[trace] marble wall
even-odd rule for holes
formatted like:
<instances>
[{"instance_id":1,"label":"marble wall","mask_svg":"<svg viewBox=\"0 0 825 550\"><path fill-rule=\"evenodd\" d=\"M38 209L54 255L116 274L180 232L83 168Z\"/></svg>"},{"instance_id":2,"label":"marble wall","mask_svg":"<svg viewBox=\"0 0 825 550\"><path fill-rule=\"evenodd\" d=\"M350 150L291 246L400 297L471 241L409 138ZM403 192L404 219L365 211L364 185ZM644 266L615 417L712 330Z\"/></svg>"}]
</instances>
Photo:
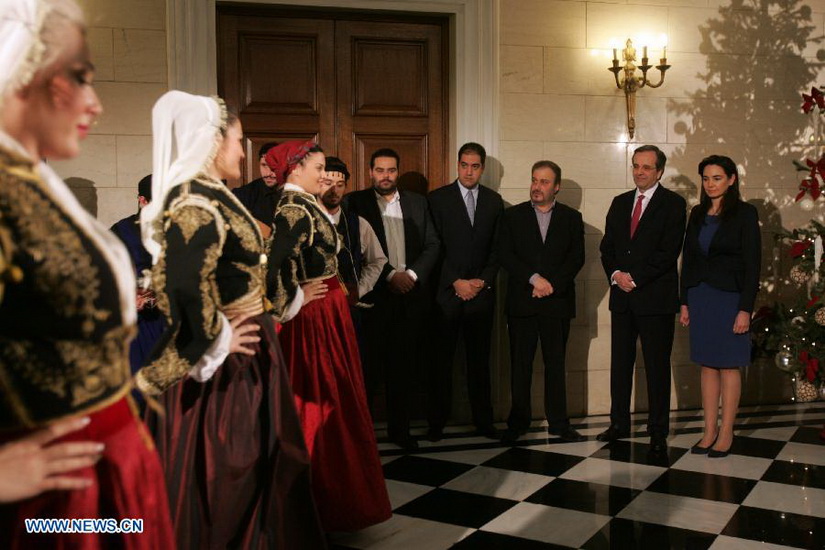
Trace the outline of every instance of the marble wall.
<instances>
[{"instance_id":1,"label":"marble wall","mask_svg":"<svg viewBox=\"0 0 825 550\"><path fill-rule=\"evenodd\" d=\"M96 67L95 86L104 108L103 114L84 143L81 155L73 160L54 163L55 169L73 188L86 206L108 225L137 211L137 182L151 171L151 109L156 99L166 91L167 76L166 63L166 6L164 0L78 0L86 15L92 59Z\"/></svg>"},{"instance_id":2,"label":"marble wall","mask_svg":"<svg viewBox=\"0 0 825 550\"><path fill-rule=\"evenodd\" d=\"M669 156L663 184L681 193L690 202L697 203L700 181L696 173L697 162L710 153L729 155L741 166L744 198L758 207L763 224L766 279L774 266L773 230L803 224L813 215L822 215L824 202L821 198L813 212L803 212L793 201L799 179L790 161L806 156L813 157L812 134L814 119L800 112L801 93L815 83L822 84L823 34L825 23L825 2L680 0L585 2L546 0L501 0L500 41L501 124L500 129L501 194L511 203L527 200L531 164L542 157L554 160L563 168L563 183L559 200L582 210L586 228L586 264L577 281L580 297L568 358L568 390L571 414L609 413L609 374L610 316L607 305L608 286L599 261L598 245L603 233L605 215L614 195L634 187L629 168L633 148L644 143L658 144ZM640 90L637 98L636 137L627 140L625 99L608 71L613 47L621 48L627 37L656 36L667 34L668 63L672 65L661 88ZM698 371L690 362L686 329L677 327L674 354L673 408L700 406ZM789 396L789 385L776 369L760 363L745 371L745 402L785 401ZM633 399L644 409L644 371L640 360L637 382L641 392ZM651 48L649 57L658 59L662 48ZM499 372L499 386L505 383L506 374ZM540 402L541 386L535 386L535 396ZM635 42L639 55L643 43Z\"/></svg>"}]
</instances>

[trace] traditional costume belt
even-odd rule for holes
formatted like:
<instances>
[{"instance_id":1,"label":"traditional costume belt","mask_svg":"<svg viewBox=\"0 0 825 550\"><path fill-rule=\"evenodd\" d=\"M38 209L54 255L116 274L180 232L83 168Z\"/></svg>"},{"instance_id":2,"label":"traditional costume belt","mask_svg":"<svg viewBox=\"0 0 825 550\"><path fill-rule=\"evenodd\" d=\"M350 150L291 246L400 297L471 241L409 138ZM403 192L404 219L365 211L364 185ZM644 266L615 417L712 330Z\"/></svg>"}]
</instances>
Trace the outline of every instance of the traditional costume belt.
<instances>
[{"instance_id":1,"label":"traditional costume belt","mask_svg":"<svg viewBox=\"0 0 825 550\"><path fill-rule=\"evenodd\" d=\"M240 298L221 308L221 310L228 319L231 320L243 315L252 316L265 312L263 290L259 287Z\"/></svg>"},{"instance_id":2,"label":"traditional costume belt","mask_svg":"<svg viewBox=\"0 0 825 550\"><path fill-rule=\"evenodd\" d=\"M337 273L332 275L325 275L320 277L299 281L299 284L302 285L312 282L319 281L325 283L330 291L340 287L345 293L347 293L346 289Z\"/></svg>"}]
</instances>

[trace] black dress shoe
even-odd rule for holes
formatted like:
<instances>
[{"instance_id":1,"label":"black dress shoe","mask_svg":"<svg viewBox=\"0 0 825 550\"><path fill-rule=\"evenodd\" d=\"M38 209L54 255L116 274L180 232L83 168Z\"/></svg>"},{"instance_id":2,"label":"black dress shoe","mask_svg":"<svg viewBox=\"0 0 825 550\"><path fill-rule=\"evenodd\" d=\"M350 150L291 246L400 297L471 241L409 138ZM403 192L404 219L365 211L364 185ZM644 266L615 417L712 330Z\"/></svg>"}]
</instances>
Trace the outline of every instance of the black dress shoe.
<instances>
[{"instance_id":1,"label":"black dress shoe","mask_svg":"<svg viewBox=\"0 0 825 550\"><path fill-rule=\"evenodd\" d=\"M667 441L665 436L657 435L652 435L650 442L650 452L654 454L663 454L667 453Z\"/></svg>"},{"instance_id":2,"label":"black dress shoe","mask_svg":"<svg viewBox=\"0 0 825 550\"><path fill-rule=\"evenodd\" d=\"M499 440L503 436L502 432L501 432L491 425L481 426L476 429L474 433L475 436L481 436L486 438Z\"/></svg>"},{"instance_id":3,"label":"black dress shoe","mask_svg":"<svg viewBox=\"0 0 825 550\"><path fill-rule=\"evenodd\" d=\"M707 454L709 458L723 458L728 456L733 445L733 439L731 445L727 450L723 451L712 448L710 448Z\"/></svg>"},{"instance_id":4,"label":"black dress shoe","mask_svg":"<svg viewBox=\"0 0 825 550\"><path fill-rule=\"evenodd\" d=\"M389 438L390 442L396 445L402 449L406 451L413 451L418 449L419 447L417 440L410 435L408 434Z\"/></svg>"},{"instance_id":5,"label":"black dress shoe","mask_svg":"<svg viewBox=\"0 0 825 550\"><path fill-rule=\"evenodd\" d=\"M428 430L426 437L428 441L433 442L437 442L443 439L443 428L431 427Z\"/></svg>"},{"instance_id":6,"label":"black dress shoe","mask_svg":"<svg viewBox=\"0 0 825 550\"><path fill-rule=\"evenodd\" d=\"M508 428L502 433L501 442L505 444L510 444L515 443L524 432L520 430Z\"/></svg>"},{"instance_id":7,"label":"black dress shoe","mask_svg":"<svg viewBox=\"0 0 825 550\"><path fill-rule=\"evenodd\" d=\"M576 442L585 441L586 437L582 435L575 429L571 425L559 430L552 430L548 429L548 434L552 435L557 436L563 441L568 442Z\"/></svg>"},{"instance_id":8,"label":"black dress shoe","mask_svg":"<svg viewBox=\"0 0 825 550\"><path fill-rule=\"evenodd\" d=\"M601 433L596 436L597 441L604 442L610 442L629 437L629 430L622 430L615 426L610 426L608 429Z\"/></svg>"},{"instance_id":9,"label":"black dress shoe","mask_svg":"<svg viewBox=\"0 0 825 550\"><path fill-rule=\"evenodd\" d=\"M702 447L698 444L702 442L701 441L696 444L692 446L690 452L693 454L702 455L709 454L709 452L715 443L717 438L715 438L709 447ZM717 437L718 439L718 434Z\"/></svg>"}]
</instances>

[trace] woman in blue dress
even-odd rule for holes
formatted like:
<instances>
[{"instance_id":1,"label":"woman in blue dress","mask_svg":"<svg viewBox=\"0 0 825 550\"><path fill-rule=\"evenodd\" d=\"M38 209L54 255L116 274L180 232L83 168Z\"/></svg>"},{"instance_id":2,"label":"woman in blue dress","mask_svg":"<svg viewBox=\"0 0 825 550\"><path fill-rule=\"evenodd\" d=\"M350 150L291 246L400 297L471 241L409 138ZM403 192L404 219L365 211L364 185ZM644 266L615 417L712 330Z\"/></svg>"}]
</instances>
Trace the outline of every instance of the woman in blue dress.
<instances>
[{"instance_id":1,"label":"woman in blue dress","mask_svg":"<svg viewBox=\"0 0 825 550\"><path fill-rule=\"evenodd\" d=\"M751 355L750 321L759 284L761 257L761 238L756 208L741 199L736 164L729 157L714 155L703 159L698 170L702 183L700 203L691 210L683 248L680 323L690 327L691 360L701 365L701 388L704 417L704 436L692 449L693 454L707 454L714 459L727 456L733 441L733 430L741 392L741 377L739 368L749 364ZM722 414L719 422L720 397Z\"/></svg>"}]
</instances>

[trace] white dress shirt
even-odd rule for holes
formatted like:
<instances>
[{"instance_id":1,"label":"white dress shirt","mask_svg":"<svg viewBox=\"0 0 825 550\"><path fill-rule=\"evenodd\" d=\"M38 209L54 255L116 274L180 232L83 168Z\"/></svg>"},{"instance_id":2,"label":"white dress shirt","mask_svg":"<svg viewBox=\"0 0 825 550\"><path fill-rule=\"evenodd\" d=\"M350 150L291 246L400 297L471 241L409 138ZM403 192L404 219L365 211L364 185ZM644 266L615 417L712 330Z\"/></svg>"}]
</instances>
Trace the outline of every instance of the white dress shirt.
<instances>
[{"instance_id":1,"label":"white dress shirt","mask_svg":"<svg viewBox=\"0 0 825 550\"><path fill-rule=\"evenodd\" d=\"M385 280L390 281L397 271L405 271L417 282L417 276L413 270L407 269L406 264L405 239L403 213L401 206L400 193L396 190L389 200L376 192L376 198L381 214L387 242L388 260L393 269L387 276Z\"/></svg>"}]
</instances>

